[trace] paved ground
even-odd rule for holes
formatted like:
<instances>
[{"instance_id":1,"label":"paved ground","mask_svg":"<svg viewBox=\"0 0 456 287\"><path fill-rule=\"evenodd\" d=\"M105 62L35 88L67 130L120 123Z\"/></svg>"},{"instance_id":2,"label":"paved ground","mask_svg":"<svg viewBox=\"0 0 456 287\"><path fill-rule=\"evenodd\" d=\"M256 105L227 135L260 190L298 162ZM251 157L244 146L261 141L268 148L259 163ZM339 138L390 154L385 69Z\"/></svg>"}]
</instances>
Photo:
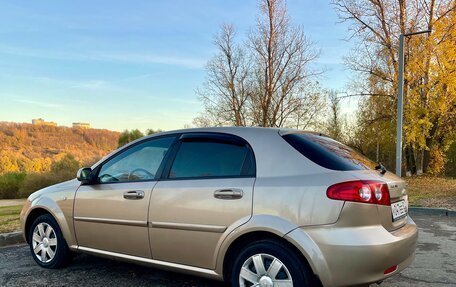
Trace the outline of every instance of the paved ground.
<instances>
[{"instance_id":1,"label":"paved ground","mask_svg":"<svg viewBox=\"0 0 456 287\"><path fill-rule=\"evenodd\" d=\"M218 287L226 286L221 283L159 270L85 255L78 256L68 268L57 270L46 270L38 267L31 257L27 246L22 245L12 247L0 248L0 286L134 286L160 286L175 287L179 286ZM414 215L415 220L420 228L419 242L416 259L412 265L401 273L385 281L381 286L434 286L438 287L451 286L456 286L456 217L439 216L419 213Z\"/></svg>"},{"instance_id":2,"label":"paved ground","mask_svg":"<svg viewBox=\"0 0 456 287\"><path fill-rule=\"evenodd\" d=\"M1 200L0 201L0 207L7 206L23 205L25 203L26 199L3 199Z\"/></svg>"},{"instance_id":3,"label":"paved ground","mask_svg":"<svg viewBox=\"0 0 456 287\"><path fill-rule=\"evenodd\" d=\"M437 287L456 286L456 216L437 216L430 214L424 214L420 212L412 215L419 228L419 241L415 260L409 268L385 281L381 286L396 286L400 287L411 286L433 286Z\"/></svg>"}]
</instances>

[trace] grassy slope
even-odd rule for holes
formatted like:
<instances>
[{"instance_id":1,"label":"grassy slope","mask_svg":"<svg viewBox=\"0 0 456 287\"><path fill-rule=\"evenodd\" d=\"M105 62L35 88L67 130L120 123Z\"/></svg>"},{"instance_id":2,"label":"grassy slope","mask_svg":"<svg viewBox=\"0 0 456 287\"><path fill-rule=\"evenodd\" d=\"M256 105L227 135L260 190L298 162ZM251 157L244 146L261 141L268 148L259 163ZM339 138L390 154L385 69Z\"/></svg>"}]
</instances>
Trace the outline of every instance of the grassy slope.
<instances>
[{"instance_id":1,"label":"grassy slope","mask_svg":"<svg viewBox=\"0 0 456 287\"><path fill-rule=\"evenodd\" d=\"M17 206L12 206L0 207L0 233L4 233L21 230L20 229L19 215L22 208L22 205L15 205Z\"/></svg>"},{"instance_id":2,"label":"grassy slope","mask_svg":"<svg viewBox=\"0 0 456 287\"><path fill-rule=\"evenodd\" d=\"M422 177L415 177L407 178L409 199L410 205L417 206L440 208L444 208L452 210L456 210L456 179L420 176Z\"/></svg>"},{"instance_id":3,"label":"grassy slope","mask_svg":"<svg viewBox=\"0 0 456 287\"><path fill-rule=\"evenodd\" d=\"M0 168L0 172L12 172L16 171L33 172L47 171L46 166L45 158L54 162L60 159L65 154L71 154L80 162L84 164L93 163L117 147L117 143L120 133L112 131L97 129L77 129L61 126L54 127L50 126L42 126L23 123L16 123L0 122L0 162L4 164Z\"/></svg>"}]
</instances>

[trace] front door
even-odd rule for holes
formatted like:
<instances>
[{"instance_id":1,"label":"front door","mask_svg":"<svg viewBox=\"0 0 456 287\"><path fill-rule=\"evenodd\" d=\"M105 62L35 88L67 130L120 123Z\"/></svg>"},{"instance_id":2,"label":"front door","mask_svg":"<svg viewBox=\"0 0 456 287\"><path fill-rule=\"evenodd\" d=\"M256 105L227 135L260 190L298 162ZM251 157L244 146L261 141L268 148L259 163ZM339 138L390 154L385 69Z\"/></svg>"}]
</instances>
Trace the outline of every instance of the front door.
<instances>
[{"instance_id":1,"label":"front door","mask_svg":"<svg viewBox=\"0 0 456 287\"><path fill-rule=\"evenodd\" d=\"M74 224L78 245L84 247L149 258L151 257L150 250L148 228L148 209L152 190L156 183L156 174L175 137L160 137L146 140L130 146L122 150L95 168L97 180L95 184L81 186L76 192L74 211Z\"/></svg>"},{"instance_id":2,"label":"front door","mask_svg":"<svg viewBox=\"0 0 456 287\"><path fill-rule=\"evenodd\" d=\"M150 234L150 240L153 258L159 260L205 268L215 268L217 246L223 234L231 228L239 226L250 219L252 211L252 200L255 177L255 167L253 155L250 147L245 141L237 137L221 134L189 133L181 136L166 167L162 178L155 186L151 198L149 220L151 225Z\"/></svg>"}]
</instances>

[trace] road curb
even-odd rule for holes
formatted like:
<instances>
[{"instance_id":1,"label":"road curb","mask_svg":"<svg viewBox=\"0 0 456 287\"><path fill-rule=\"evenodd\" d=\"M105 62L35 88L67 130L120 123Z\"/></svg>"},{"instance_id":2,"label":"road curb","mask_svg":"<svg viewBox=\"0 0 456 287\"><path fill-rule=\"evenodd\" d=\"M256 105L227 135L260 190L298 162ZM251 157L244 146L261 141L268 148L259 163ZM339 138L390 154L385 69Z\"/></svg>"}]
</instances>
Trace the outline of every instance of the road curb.
<instances>
[{"instance_id":1,"label":"road curb","mask_svg":"<svg viewBox=\"0 0 456 287\"><path fill-rule=\"evenodd\" d=\"M449 210L447 209L435 208L415 207L409 207L409 211L413 216L413 213L416 213L430 215L444 216L451 217L456 217L456 211Z\"/></svg>"},{"instance_id":2,"label":"road curb","mask_svg":"<svg viewBox=\"0 0 456 287\"><path fill-rule=\"evenodd\" d=\"M11 233L6 233L0 234L0 247L17 244L24 243L24 239L22 235L22 232L9 232Z\"/></svg>"}]
</instances>

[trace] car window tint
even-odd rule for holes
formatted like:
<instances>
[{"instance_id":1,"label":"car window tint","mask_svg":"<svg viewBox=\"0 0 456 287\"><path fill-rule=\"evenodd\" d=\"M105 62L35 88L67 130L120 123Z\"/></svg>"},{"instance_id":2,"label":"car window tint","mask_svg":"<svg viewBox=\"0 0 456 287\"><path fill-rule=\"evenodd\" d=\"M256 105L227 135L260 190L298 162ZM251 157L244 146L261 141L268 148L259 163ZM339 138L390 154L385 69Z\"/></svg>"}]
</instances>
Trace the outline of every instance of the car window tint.
<instances>
[{"instance_id":1,"label":"car window tint","mask_svg":"<svg viewBox=\"0 0 456 287\"><path fill-rule=\"evenodd\" d=\"M284 135L283 138L292 146L307 158L315 163L328 169L344 171L349 170L359 170L374 169L376 164L364 156L354 150L343 144L330 138L315 134L305 133L300 134L292 134Z\"/></svg>"},{"instance_id":2,"label":"car window tint","mask_svg":"<svg viewBox=\"0 0 456 287\"><path fill-rule=\"evenodd\" d=\"M169 178L185 178L208 177L213 177L240 176L243 165L249 152L248 146L243 146L214 142L182 142L170 171Z\"/></svg>"},{"instance_id":3,"label":"car window tint","mask_svg":"<svg viewBox=\"0 0 456 287\"><path fill-rule=\"evenodd\" d=\"M156 173L174 138L172 136L163 138L152 140L133 146L110 160L101 167L98 178L100 183L111 182L118 182L133 181L150 180L154 179Z\"/></svg>"}]
</instances>

